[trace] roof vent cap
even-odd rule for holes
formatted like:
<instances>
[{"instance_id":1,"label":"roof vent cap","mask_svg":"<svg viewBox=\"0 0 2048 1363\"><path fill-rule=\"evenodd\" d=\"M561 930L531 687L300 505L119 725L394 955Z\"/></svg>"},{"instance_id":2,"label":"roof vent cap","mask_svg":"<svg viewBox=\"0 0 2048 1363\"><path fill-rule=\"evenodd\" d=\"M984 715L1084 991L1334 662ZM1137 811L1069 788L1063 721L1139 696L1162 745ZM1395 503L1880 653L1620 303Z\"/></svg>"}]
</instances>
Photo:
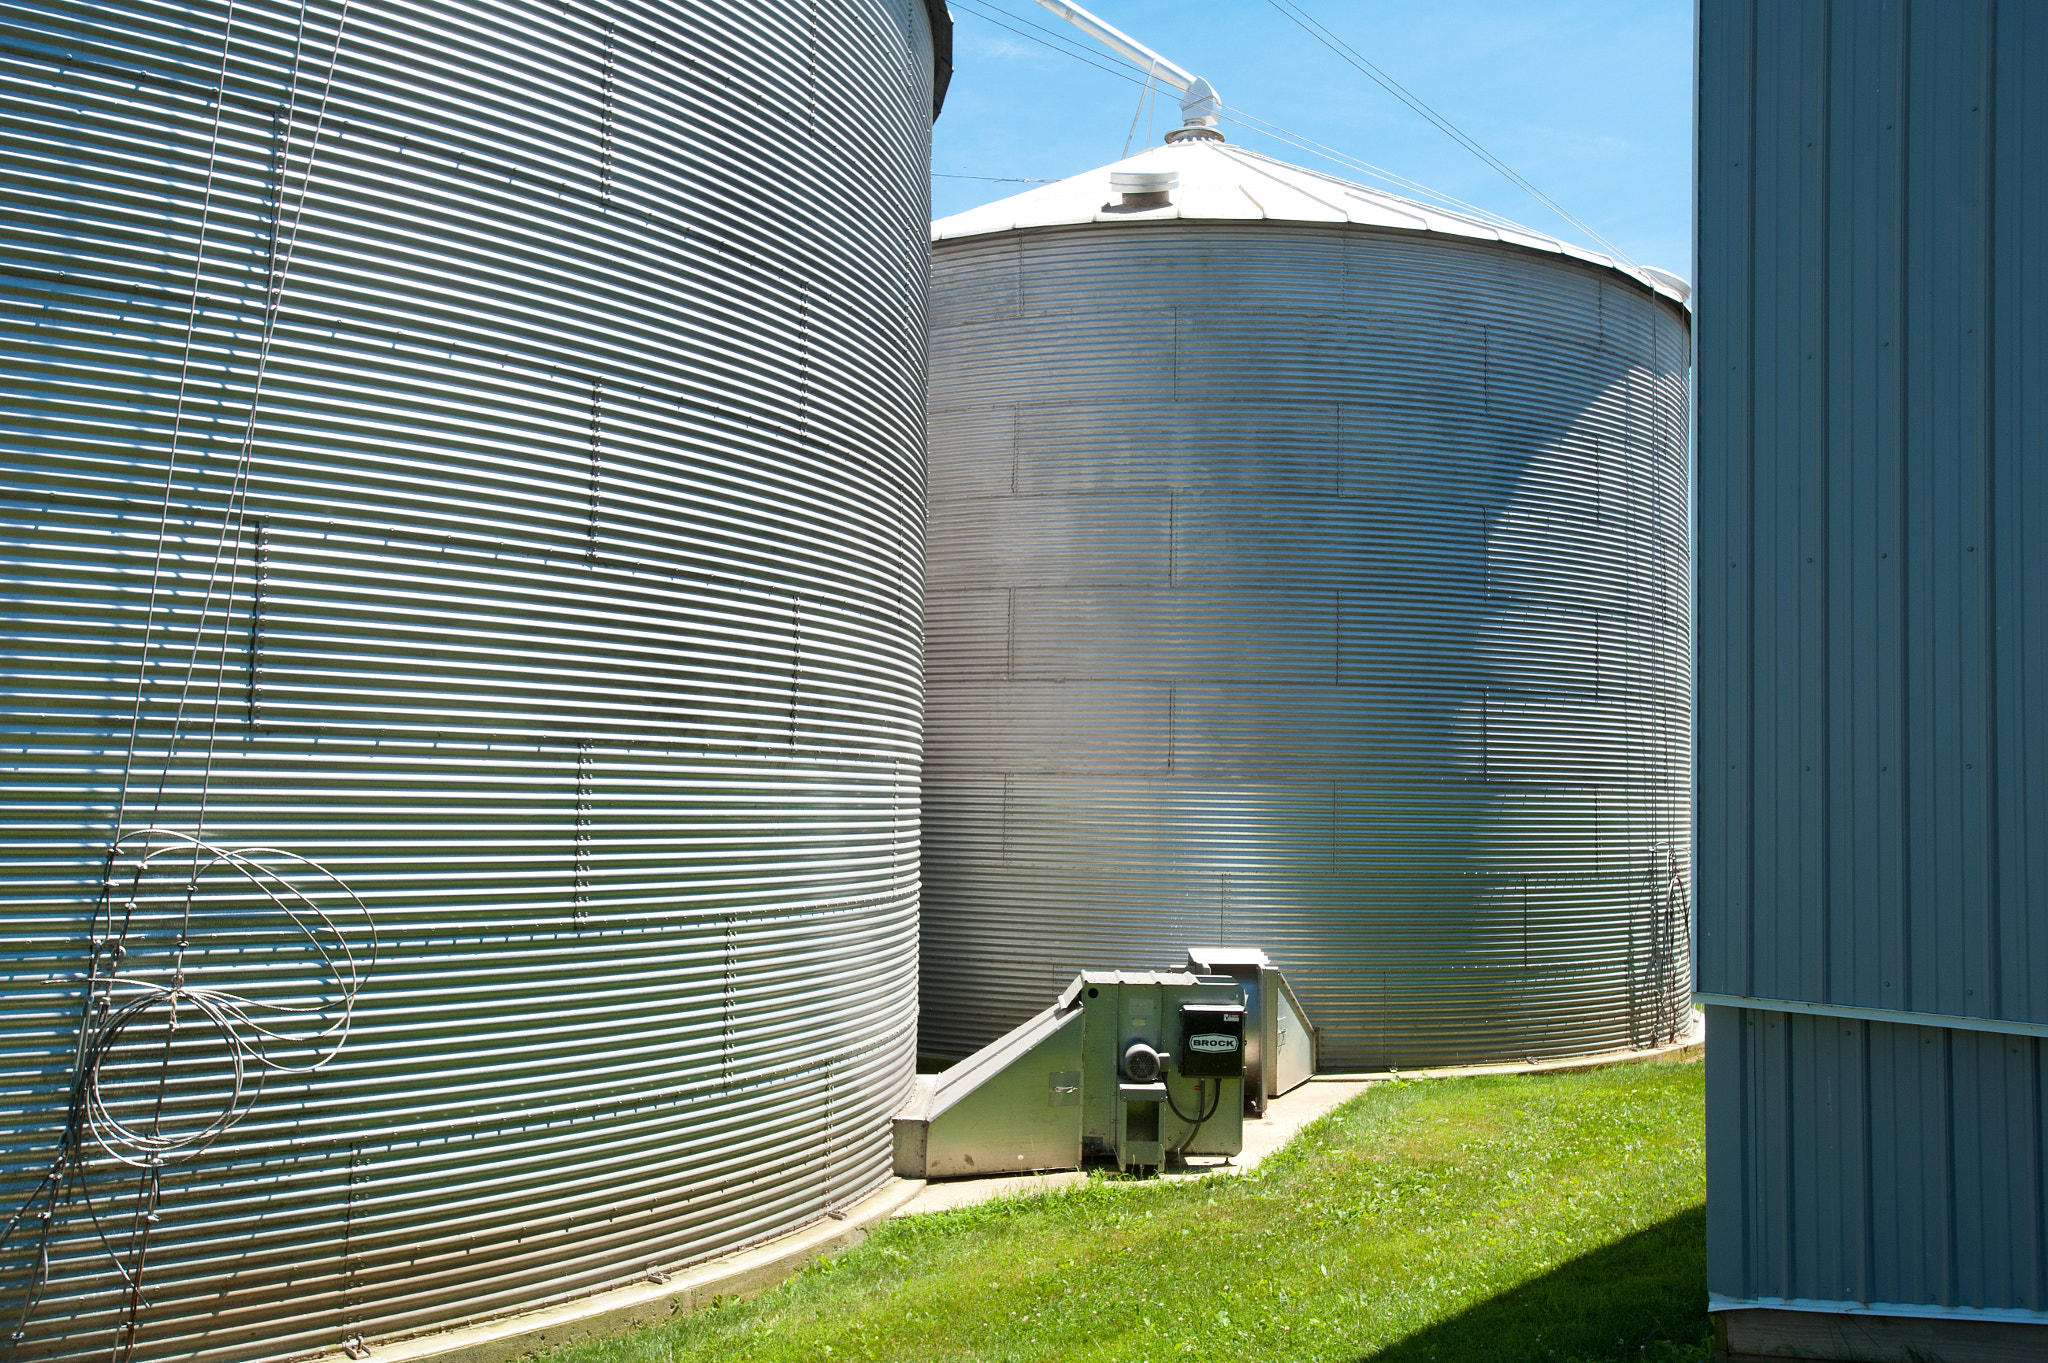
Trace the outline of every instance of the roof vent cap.
<instances>
[{"instance_id":1,"label":"roof vent cap","mask_svg":"<svg viewBox=\"0 0 2048 1363\"><path fill-rule=\"evenodd\" d=\"M1123 208L1148 208L1165 206L1170 203L1170 192L1179 187L1179 171L1170 169L1160 170L1115 170L1111 172L1111 187L1121 194Z\"/></svg>"}]
</instances>

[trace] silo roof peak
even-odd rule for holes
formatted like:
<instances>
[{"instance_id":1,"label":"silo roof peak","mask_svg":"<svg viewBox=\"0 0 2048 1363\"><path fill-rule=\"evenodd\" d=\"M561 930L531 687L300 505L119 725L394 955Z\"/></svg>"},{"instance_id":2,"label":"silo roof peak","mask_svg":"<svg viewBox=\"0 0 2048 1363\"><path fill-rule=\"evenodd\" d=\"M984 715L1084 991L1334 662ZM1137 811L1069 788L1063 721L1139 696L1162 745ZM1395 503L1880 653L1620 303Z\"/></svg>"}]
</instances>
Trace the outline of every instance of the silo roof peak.
<instances>
[{"instance_id":1,"label":"silo roof peak","mask_svg":"<svg viewBox=\"0 0 2048 1363\"><path fill-rule=\"evenodd\" d=\"M1185 140L1151 148L1123 160L932 222L931 237L938 242L1008 231L1097 223L1130 225L1173 220L1352 224L1498 242L1605 266L1684 306L1691 291L1683 279L1666 271L1639 267L1535 230L1419 201L1288 163L1238 145L1214 140ZM1149 207L1126 206L1112 177L1137 172L1177 172L1178 184L1165 204Z\"/></svg>"}]
</instances>

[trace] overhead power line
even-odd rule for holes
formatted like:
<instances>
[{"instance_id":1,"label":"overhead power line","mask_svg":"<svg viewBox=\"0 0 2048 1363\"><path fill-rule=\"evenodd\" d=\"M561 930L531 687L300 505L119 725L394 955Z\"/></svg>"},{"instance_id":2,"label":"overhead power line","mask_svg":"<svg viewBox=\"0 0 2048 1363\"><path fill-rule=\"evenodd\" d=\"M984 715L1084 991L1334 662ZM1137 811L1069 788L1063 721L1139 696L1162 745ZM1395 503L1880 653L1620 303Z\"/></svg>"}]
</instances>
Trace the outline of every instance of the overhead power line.
<instances>
[{"instance_id":1,"label":"overhead power line","mask_svg":"<svg viewBox=\"0 0 2048 1363\"><path fill-rule=\"evenodd\" d=\"M1402 176L1349 155L1237 109L1226 110L1226 120L1251 133L1271 139L1396 186L1405 193L1434 201L1455 211L1516 231L1529 232L1525 226ZM1115 67L1096 59L1093 48L1085 52L1073 49L1063 35L1015 15L972 0L953 0L953 5L1058 54L1068 56L1141 88L1141 102L1152 85L1135 66L1125 66L1117 56L1108 58L1119 65ZM1012 19L1057 41L1048 41L1003 20Z\"/></svg>"},{"instance_id":2,"label":"overhead power line","mask_svg":"<svg viewBox=\"0 0 2048 1363\"><path fill-rule=\"evenodd\" d=\"M1246 132L1265 137L1393 186L1401 195L1420 199L1506 230L1537 235L1525 225L1338 150L1233 107L1226 107L1224 119ZM1142 71L1112 56L1115 66L1098 59L1095 50L1080 51L1062 34L995 7L986 0L950 0L955 11L965 11L1038 45L1147 90L1148 81ZM1626 265L1637 262L1480 147L1366 62L1361 68L1386 85L1427 118L1562 218ZM1332 40L1317 37L1334 48ZM957 177L1000 179L1006 177Z\"/></svg>"},{"instance_id":3,"label":"overhead power line","mask_svg":"<svg viewBox=\"0 0 2048 1363\"><path fill-rule=\"evenodd\" d=\"M1134 139L1139 118L1146 113L1147 107L1153 93L1153 82L1149 75L1145 85L1139 96L1138 102L1120 159L1128 158L1131 144ZM1149 144L1151 124L1147 117L1148 144Z\"/></svg>"},{"instance_id":4,"label":"overhead power line","mask_svg":"<svg viewBox=\"0 0 2048 1363\"><path fill-rule=\"evenodd\" d=\"M1535 236L1531 229L1508 218L1332 148L1238 109L1226 106L1225 119L1244 131L1263 136L1329 161L1348 170L1382 180L1400 190L1404 195L1436 204L1499 228Z\"/></svg>"},{"instance_id":5,"label":"overhead power line","mask_svg":"<svg viewBox=\"0 0 2048 1363\"><path fill-rule=\"evenodd\" d=\"M1064 36L1030 21L1004 11L976 4L971 0L954 0L954 5L1019 36L1115 76L1142 85L1142 77L1106 64L1096 58L1092 50L1082 52ZM1035 29L1042 37L1024 30ZM1017 28L1015 24L1023 24L1026 28Z\"/></svg>"},{"instance_id":6,"label":"overhead power line","mask_svg":"<svg viewBox=\"0 0 2048 1363\"><path fill-rule=\"evenodd\" d=\"M1636 262L1600 234L1475 141L1368 60L1311 15L1294 0L1269 0L1273 7L1472 154L1605 249L1617 259L1633 266Z\"/></svg>"}]
</instances>

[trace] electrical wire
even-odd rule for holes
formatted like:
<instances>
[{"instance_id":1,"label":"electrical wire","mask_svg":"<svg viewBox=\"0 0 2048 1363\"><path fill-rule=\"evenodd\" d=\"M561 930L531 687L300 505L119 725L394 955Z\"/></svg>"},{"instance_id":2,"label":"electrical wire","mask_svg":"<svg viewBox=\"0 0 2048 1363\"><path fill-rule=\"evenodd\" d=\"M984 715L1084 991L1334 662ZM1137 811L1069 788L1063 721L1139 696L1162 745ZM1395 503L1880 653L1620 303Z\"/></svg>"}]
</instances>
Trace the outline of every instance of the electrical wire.
<instances>
[{"instance_id":1,"label":"electrical wire","mask_svg":"<svg viewBox=\"0 0 2048 1363\"><path fill-rule=\"evenodd\" d=\"M1395 97L1458 144L1605 249L1618 260L1632 266L1637 263L1601 235L1385 73L1311 15L1295 0L1268 0L1274 8Z\"/></svg>"},{"instance_id":2,"label":"electrical wire","mask_svg":"<svg viewBox=\"0 0 2048 1363\"><path fill-rule=\"evenodd\" d=\"M226 77L235 21L235 0L228 0L201 196L201 207L184 340L181 354L150 585L147 597L127 750L117 802L117 835L128 804L143 713L149 661L163 578L175 481L178 465L206 249L209 236L221 130L226 104Z\"/></svg>"},{"instance_id":3,"label":"electrical wire","mask_svg":"<svg viewBox=\"0 0 2048 1363\"><path fill-rule=\"evenodd\" d=\"M203 829L217 742L234 599L238 590L249 485L260 406L278 321L324 129L328 98L352 0L343 0L298 198L285 227L291 147L296 124L304 28L310 5L302 0L279 141L276 204L269 247L255 371L252 379L248 414L237 446L221 528L216 540L171 728L165 761L159 772L155 800L159 807L174 761L224 563L227 567L220 642L214 669L214 687L200 787L197 826Z\"/></svg>"},{"instance_id":4,"label":"electrical wire","mask_svg":"<svg viewBox=\"0 0 2048 1363\"><path fill-rule=\"evenodd\" d=\"M1074 29L1064 25L1053 27L1008 10L990 0L961 0L961 4L977 15L1061 53L1095 66L1104 58L1122 68L1128 62L1121 53L1106 51L1092 42L1077 37ZM1011 24L1019 24L1040 36L1024 33ZM1112 67L1101 67L1121 76L1123 72ZM1043 18L1043 11L1034 9L1031 13ZM1131 64L1130 70L1142 70ZM1137 77L1124 76L1135 81Z\"/></svg>"},{"instance_id":5,"label":"electrical wire","mask_svg":"<svg viewBox=\"0 0 2048 1363\"><path fill-rule=\"evenodd\" d=\"M156 1223L165 1165L197 1157L250 1114L270 1074L308 1075L329 1065L348 1042L358 997L375 967L379 946L374 920L360 898L337 875L310 859L275 847L219 847L172 829L132 830L109 849L110 883L126 888L117 905L110 897L93 914L81 1021L81 1060L74 1069L57 1154L29 1198L0 1228L0 1249L26 1224L36 1227L30 1282L7 1345L18 1347L48 1287L52 1235L59 1212L81 1203L130 1295L117 1358L134 1346L150 1226ZM208 1035L224 1055L220 1095L172 1131L164 1128L166 1086L161 1062L152 1100L119 1093L133 1084L107 1073L134 1068L138 1051L155 1048L161 1032L161 1054L193 1067ZM134 1223L125 1252L108 1236L90 1194L100 1160L141 1173ZM258 993L230 985L251 975L246 961L253 938L296 940L305 966L287 980L267 971ZM205 881L227 875L236 894L201 898ZM201 1040L180 1038L196 1022ZM189 853L197 873L182 864Z\"/></svg>"},{"instance_id":6,"label":"electrical wire","mask_svg":"<svg viewBox=\"0 0 2048 1363\"><path fill-rule=\"evenodd\" d=\"M1172 1095L1170 1083L1163 1083L1168 1107L1176 1118L1185 1123L1191 1123L1191 1130L1176 1149L1183 1150L1191 1143L1202 1125L1215 1116L1220 1106L1224 1086L1219 1079L1214 1098L1208 1111L1195 1118L1190 1118L1180 1110ZM1198 1086L1203 1081L1197 1080Z\"/></svg>"},{"instance_id":7,"label":"electrical wire","mask_svg":"<svg viewBox=\"0 0 2048 1363\"><path fill-rule=\"evenodd\" d=\"M1345 168L1384 181L1398 189L1403 196L1436 204L1499 229L1531 235L1538 235L1531 229L1508 218L1362 160L1235 108L1226 105L1225 120L1241 128L1327 160Z\"/></svg>"},{"instance_id":8,"label":"electrical wire","mask_svg":"<svg viewBox=\"0 0 2048 1363\"><path fill-rule=\"evenodd\" d=\"M1340 151L1228 105L1223 119L1244 131L1261 136L1396 187L1403 196L1420 199L1499 229L1531 236L1545 236L1526 225ZM985 0L955 0L954 6L1060 55L1069 57L1144 89L1147 78L1136 65L1114 66L1105 64L1094 51L1081 52L1063 35L1005 11L984 8ZM1486 161L1620 261L1633 267L1636 263L1611 243L1494 158ZM1487 159L1491 156L1475 143L1466 148ZM1455 138L1464 137L1444 123ZM1146 98L1140 95L1141 112ZM1436 118L1432 109L1426 116Z\"/></svg>"},{"instance_id":9,"label":"electrical wire","mask_svg":"<svg viewBox=\"0 0 2048 1363\"><path fill-rule=\"evenodd\" d=\"M238 449L235 476L238 500L232 503L234 551L223 608L222 626L214 670L214 686L195 827L204 829L223 706L231 621L240 577L241 555L263 382L273 350L275 334L321 147L336 66L352 0L343 0L327 65L287 237L283 225L293 126L298 100L298 62L295 50L292 82L287 98L288 118L279 150L277 212L274 220L259 350L248 415ZM224 533L216 550L216 570L228 536ZM308 5L301 0L301 39Z\"/></svg>"},{"instance_id":10,"label":"electrical wire","mask_svg":"<svg viewBox=\"0 0 2048 1363\"><path fill-rule=\"evenodd\" d=\"M216 79L194 266L135 689L112 838L88 935L90 948L65 1118L55 1157L27 1200L0 1228L1 1249L27 1224L36 1235L22 1307L6 1342L12 1356L49 1289L52 1240L60 1214L78 1206L120 1276L126 1295L114 1351L117 1363L132 1357L138 1336L151 1227L158 1223L165 1165L198 1156L249 1115L270 1073L311 1074L340 1054L377 951L376 927L362 901L337 875L307 858L277 847L219 847L202 836L214 774L263 383L309 197L352 0L342 0L294 202L290 182L311 2L301 0L284 99L257 363L212 555L145 827L128 827L165 579L196 328L204 285L236 12L229 0ZM178 758L216 600L222 616L205 728L195 828L190 833L156 824ZM267 969L256 993L207 982L210 945L229 981L244 980L254 927L265 919L310 956L309 969L286 979ZM126 1248L117 1247L92 1196L93 1179L110 1164L140 1176ZM187 1116L196 1086L194 1042L179 1038L194 1023L223 1053L222 1095L203 1122ZM109 1086L109 1065L122 1074L114 1089L132 1089L141 1047L157 1051L152 1097L116 1096ZM224 872L237 887L227 899L201 898L202 884ZM345 915L361 917L361 950L321 895ZM215 941L199 930L217 916L228 921ZM178 1060L179 1100L171 1103L173 1059ZM116 891L125 877L128 886L116 913ZM190 860L174 877L171 862Z\"/></svg>"},{"instance_id":11,"label":"electrical wire","mask_svg":"<svg viewBox=\"0 0 2048 1363\"><path fill-rule=\"evenodd\" d=\"M1141 91L1120 159L1128 158L1130 151L1130 146L1135 137L1138 119L1145 112L1154 84L1154 76L1148 72L1144 89ZM1150 129L1148 120L1148 146L1150 138Z\"/></svg>"},{"instance_id":12,"label":"electrical wire","mask_svg":"<svg viewBox=\"0 0 2048 1363\"><path fill-rule=\"evenodd\" d=\"M1143 84L1139 77L1098 60L1092 49L1085 51L1078 49L1078 45L1063 35L1005 11L984 8L977 0L954 0L953 8L967 12L1021 37L1119 78L1128 80L1135 84ZM1034 29L1044 36L1037 36L1024 29ZM1026 28L1017 28L1015 24L1023 24ZM1129 70L1137 71L1133 65Z\"/></svg>"}]
</instances>

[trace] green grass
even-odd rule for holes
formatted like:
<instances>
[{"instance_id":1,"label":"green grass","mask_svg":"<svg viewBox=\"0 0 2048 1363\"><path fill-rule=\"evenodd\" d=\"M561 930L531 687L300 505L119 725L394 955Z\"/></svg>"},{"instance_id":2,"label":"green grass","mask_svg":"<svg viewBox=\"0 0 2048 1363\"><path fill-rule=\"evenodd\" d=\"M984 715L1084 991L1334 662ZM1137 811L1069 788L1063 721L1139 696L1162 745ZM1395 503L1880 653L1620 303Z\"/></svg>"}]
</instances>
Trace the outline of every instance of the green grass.
<instances>
[{"instance_id":1,"label":"green grass","mask_svg":"<svg viewBox=\"0 0 2048 1363\"><path fill-rule=\"evenodd\" d=\"M1705 1302L1701 1066L1697 1063L1612 1068L1583 1074L1434 1080L1377 1086L1318 1122L1252 1174L1161 1185L1100 1176L1066 1190L888 1222L863 1244L750 1302L730 1303L624 1336L588 1341L550 1355L550 1363L679 1363L683 1360L1382 1360L1393 1363L1693 1363L1711 1352Z\"/></svg>"}]
</instances>

